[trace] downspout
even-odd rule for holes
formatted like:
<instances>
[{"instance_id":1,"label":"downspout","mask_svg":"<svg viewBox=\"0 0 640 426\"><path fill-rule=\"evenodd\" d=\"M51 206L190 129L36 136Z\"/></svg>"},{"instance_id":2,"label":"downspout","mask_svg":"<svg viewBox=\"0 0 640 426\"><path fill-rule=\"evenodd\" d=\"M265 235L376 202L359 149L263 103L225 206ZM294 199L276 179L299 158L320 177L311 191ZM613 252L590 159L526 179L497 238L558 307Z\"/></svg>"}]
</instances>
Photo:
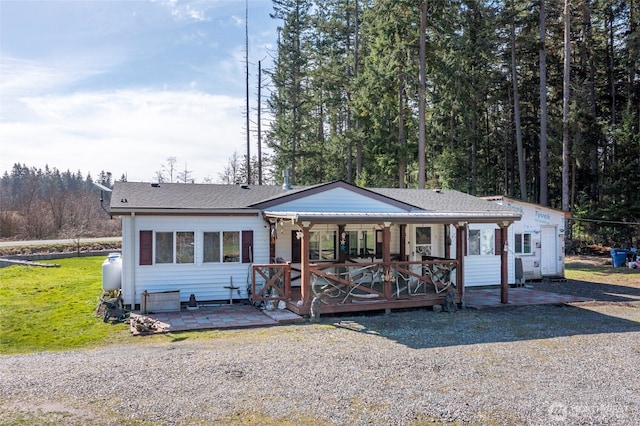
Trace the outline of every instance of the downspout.
<instances>
[{"instance_id":1,"label":"downspout","mask_svg":"<svg viewBox=\"0 0 640 426\"><path fill-rule=\"evenodd\" d=\"M136 252L135 248L136 244L136 235L135 216L135 212L131 212L130 221L130 240L127 247L130 252L128 256L130 274L129 272L129 285L128 287L129 291L128 297L131 302L131 306L132 310L135 309L135 293L136 259Z\"/></svg>"}]
</instances>

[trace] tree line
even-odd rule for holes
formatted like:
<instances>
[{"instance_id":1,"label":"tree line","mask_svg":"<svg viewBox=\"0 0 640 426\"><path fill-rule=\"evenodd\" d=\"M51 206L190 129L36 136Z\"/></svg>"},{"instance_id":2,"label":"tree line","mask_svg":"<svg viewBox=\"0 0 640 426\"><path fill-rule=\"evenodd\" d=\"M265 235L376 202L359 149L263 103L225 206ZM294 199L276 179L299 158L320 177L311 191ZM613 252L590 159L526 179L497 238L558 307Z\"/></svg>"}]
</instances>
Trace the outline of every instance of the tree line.
<instances>
[{"instance_id":1,"label":"tree line","mask_svg":"<svg viewBox=\"0 0 640 426\"><path fill-rule=\"evenodd\" d=\"M62 171L47 166L43 169L15 163L11 171L5 171L0 180L0 238L34 239L95 237L120 235L120 221L111 219L107 212L109 204L109 192L100 190L94 182L110 188L113 183L111 172L101 171L95 181L89 173L85 178L81 172Z\"/></svg>"},{"instance_id":2,"label":"tree line","mask_svg":"<svg viewBox=\"0 0 640 426\"><path fill-rule=\"evenodd\" d=\"M266 140L272 151L275 177L289 169L293 184L309 184L341 178L364 186L453 188L475 195L504 195L570 211L576 217L635 223L640 222L640 26L640 0L274 0L272 18L280 21L277 46L270 75L272 89L268 104L274 119ZM640 233L638 226L625 230Z\"/></svg>"},{"instance_id":3,"label":"tree line","mask_svg":"<svg viewBox=\"0 0 640 426\"><path fill-rule=\"evenodd\" d=\"M111 193L100 189L96 183L108 189L112 188L115 182L112 172L102 170L95 179L88 173L85 177L81 172L61 171L57 168L46 165L44 169L17 163L0 177L0 238L33 240L38 239L119 236L121 228L120 220L110 218L109 209ZM178 158L170 155L149 180L160 183L196 183L185 162L184 168L178 167ZM223 169L217 175L217 179L205 178L202 183L240 184L245 182L246 172L246 163L235 151ZM262 178L267 185L274 182L269 171L265 169ZM257 158L252 156L253 176L257 180ZM126 182L128 177L124 174L117 180ZM262 164L269 165L269 158L265 157Z\"/></svg>"}]
</instances>

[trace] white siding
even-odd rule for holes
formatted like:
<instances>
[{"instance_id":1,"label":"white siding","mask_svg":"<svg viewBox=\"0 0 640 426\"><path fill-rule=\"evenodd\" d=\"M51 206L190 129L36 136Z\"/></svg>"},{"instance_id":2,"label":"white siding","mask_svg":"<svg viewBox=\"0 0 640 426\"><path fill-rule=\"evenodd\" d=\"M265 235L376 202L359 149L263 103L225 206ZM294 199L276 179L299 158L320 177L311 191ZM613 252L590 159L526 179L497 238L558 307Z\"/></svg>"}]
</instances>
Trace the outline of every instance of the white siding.
<instances>
[{"instance_id":1,"label":"white siding","mask_svg":"<svg viewBox=\"0 0 640 426\"><path fill-rule=\"evenodd\" d=\"M340 213L349 212L380 212L384 213L399 212L406 211L402 209L357 193L344 188L336 188L288 202L269 208L270 211L278 211L287 212L291 211L300 212L336 212Z\"/></svg>"},{"instance_id":2,"label":"white siding","mask_svg":"<svg viewBox=\"0 0 640 426\"><path fill-rule=\"evenodd\" d=\"M464 283L465 287L501 285L501 255L493 255L465 255L464 260ZM515 257L512 250L514 241L513 225L510 225L508 233L508 245L509 249L508 256L508 284L515 284ZM492 230L497 229L497 225L487 224L469 224L467 228L467 235L469 229L483 229ZM451 256L455 258L456 248L456 229L452 225L451 230L451 237L452 241L451 250Z\"/></svg>"},{"instance_id":3,"label":"white siding","mask_svg":"<svg viewBox=\"0 0 640 426\"><path fill-rule=\"evenodd\" d=\"M514 238L516 233L520 234L527 233L531 234L532 242L532 254L513 254L522 260L523 268L524 278L530 280L541 279L543 275L541 268L542 258L544 249L542 245L542 227L555 226L556 228L554 247L551 247L547 255L553 257L553 261L557 262L555 275L564 276L564 233L559 231L564 229L564 214L556 210L529 203L519 202L515 200L497 200L496 203L510 208L521 213L523 217L510 227L510 238ZM515 249L515 245L510 245L511 252Z\"/></svg>"},{"instance_id":4,"label":"white siding","mask_svg":"<svg viewBox=\"0 0 640 426\"><path fill-rule=\"evenodd\" d=\"M240 295L234 290L234 298L247 298L246 288L251 278L251 263L203 263L203 233L210 231L234 231L253 230L253 263L269 263L269 238L268 229L261 217L209 217L205 216L193 217L139 216L135 217L135 245L131 251L130 217L123 220L123 290L126 305L132 303L132 293L134 298L133 303L140 303L141 294L145 291L156 292L179 289L182 303L188 301L191 294L195 294L197 300L229 300L229 289L224 289L233 279L233 285L239 287ZM179 264L139 265L139 234L141 230L160 231L193 231L195 235L195 264ZM135 273L135 288L131 284L133 276L131 269L133 266Z\"/></svg>"}]
</instances>

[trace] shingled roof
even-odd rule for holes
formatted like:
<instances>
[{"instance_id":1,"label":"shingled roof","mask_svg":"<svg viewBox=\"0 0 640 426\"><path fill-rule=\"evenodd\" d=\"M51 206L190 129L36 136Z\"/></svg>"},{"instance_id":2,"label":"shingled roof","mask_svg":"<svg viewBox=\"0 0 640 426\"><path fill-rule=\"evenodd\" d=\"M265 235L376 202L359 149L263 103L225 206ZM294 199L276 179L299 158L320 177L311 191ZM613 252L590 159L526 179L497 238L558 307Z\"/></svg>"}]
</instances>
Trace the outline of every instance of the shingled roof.
<instances>
[{"instance_id":1,"label":"shingled roof","mask_svg":"<svg viewBox=\"0 0 640 426\"><path fill-rule=\"evenodd\" d=\"M406 212L389 218L399 220L430 220L442 222L450 222L457 219L486 221L501 220L517 220L520 216L512 210L486 200L453 190L378 188L359 188L343 181L337 181L318 185L285 189L279 186L265 186L163 183L159 184L128 182L116 182L111 199L111 213L115 215L133 212L163 212L188 213L195 212L254 211L262 210L267 214L270 207L300 197L335 187L346 187L378 199L387 200L390 204L401 203L407 207ZM380 221L384 213L353 212L347 213L306 212L302 214L306 219L329 221L333 220L344 221L360 220L365 221ZM277 215L294 216L300 216L297 212L281 212Z\"/></svg>"},{"instance_id":2,"label":"shingled roof","mask_svg":"<svg viewBox=\"0 0 640 426\"><path fill-rule=\"evenodd\" d=\"M111 199L111 214L127 213L133 210L179 210L246 209L255 204L295 192L305 188L294 188L287 190L277 186L222 185L214 184L148 183L126 182L117 182L114 187Z\"/></svg>"}]
</instances>

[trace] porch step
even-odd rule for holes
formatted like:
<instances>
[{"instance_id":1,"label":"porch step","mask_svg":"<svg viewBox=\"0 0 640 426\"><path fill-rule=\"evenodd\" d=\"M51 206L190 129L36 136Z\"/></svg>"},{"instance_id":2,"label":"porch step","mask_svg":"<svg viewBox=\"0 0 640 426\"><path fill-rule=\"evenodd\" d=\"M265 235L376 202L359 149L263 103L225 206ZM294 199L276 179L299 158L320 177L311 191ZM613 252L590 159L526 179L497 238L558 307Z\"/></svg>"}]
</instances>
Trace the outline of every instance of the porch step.
<instances>
[{"instance_id":1,"label":"porch step","mask_svg":"<svg viewBox=\"0 0 640 426\"><path fill-rule=\"evenodd\" d=\"M274 309L270 310L264 309L262 312L269 317L275 321L279 324L291 324L302 323L305 321L304 318L291 311L287 309Z\"/></svg>"},{"instance_id":2,"label":"porch step","mask_svg":"<svg viewBox=\"0 0 640 426\"><path fill-rule=\"evenodd\" d=\"M567 279L563 277L555 277L549 276L551 277L543 277L542 279L543 283L544 281L552 283L562 283L567 282Z\"/></svg>"}]
</instances>

